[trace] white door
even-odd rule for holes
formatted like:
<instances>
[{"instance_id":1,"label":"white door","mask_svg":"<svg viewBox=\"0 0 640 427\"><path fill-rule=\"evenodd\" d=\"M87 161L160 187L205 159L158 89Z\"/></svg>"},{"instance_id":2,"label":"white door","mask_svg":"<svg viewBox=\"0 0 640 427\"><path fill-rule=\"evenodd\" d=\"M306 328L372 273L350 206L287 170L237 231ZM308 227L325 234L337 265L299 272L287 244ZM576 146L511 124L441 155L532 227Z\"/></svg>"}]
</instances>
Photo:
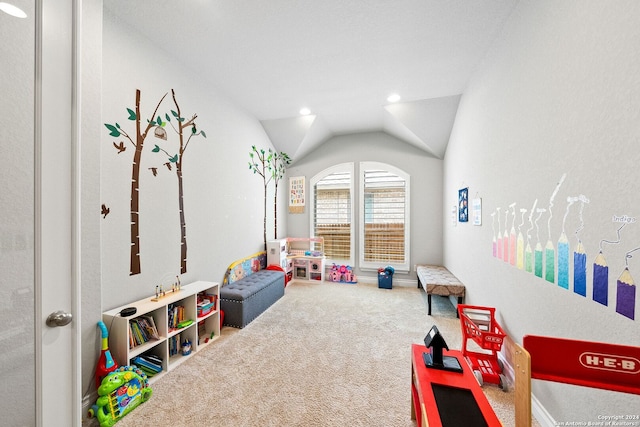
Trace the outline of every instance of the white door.
<instances>
[{"instance_id":1,"label":"white door","mask_svg":"<svg viewBox=\"0 0 640 427\"><path fill-rule=\"evenodd\" d=\"M76 213L79 200L75 195L78 182L75 175L75 109L73 37L74 20L73 1L11 0L2 3L12 3L26 13L26 18L18 18L0 11L0 94L0 146L5 166L0 176L2 188L0 243L1 255L0 317L5 328L0 333L0 369L4 383L0 393L0 407L4 425L17 426L80 425L81 407L79 343L80 315L78 306ZM55 311L61 312L48 323L47 318Z\"/></svg>"}]
</instances>

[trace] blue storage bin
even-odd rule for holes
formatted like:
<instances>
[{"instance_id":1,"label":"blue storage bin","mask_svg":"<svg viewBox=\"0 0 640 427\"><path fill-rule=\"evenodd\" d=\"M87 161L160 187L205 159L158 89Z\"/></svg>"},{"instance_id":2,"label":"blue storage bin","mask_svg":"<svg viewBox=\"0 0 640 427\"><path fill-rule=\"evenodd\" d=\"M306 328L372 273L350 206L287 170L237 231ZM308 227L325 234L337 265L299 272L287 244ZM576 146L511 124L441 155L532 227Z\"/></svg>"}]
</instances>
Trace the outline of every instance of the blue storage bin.
<instances>
[{"instance_id":1,"label":"blue storage bin","mask_svg":"<svg viewBox=\"0 0 640 427\"><path fill-rule=\"evenodd\" d=\"M392 289L392 279L393 275L385 272L378 274L378 287L381 288L388 289Z\"/></svg>"}]
</instances>

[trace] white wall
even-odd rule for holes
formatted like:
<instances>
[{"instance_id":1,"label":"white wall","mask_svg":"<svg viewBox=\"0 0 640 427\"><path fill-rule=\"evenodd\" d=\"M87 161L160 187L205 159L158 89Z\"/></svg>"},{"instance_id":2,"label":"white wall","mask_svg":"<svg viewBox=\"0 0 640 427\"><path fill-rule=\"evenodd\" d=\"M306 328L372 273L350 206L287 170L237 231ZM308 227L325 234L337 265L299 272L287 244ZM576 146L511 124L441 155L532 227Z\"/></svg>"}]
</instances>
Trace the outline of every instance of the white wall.
<instances>
[{"instance_id":1,"label":"white wall","mask_svg":"<svg viewBox=\"0 0 640 427\"><path fill-rule=\"evenodd\" d=\"M222 281L227 266L233 261L264 249L263 240L263 181L248 169L249 154L252 145L267 149L272 146L258 121L219 94L214 83L206 80L207 70L190 70L179 63L157 43L153 43L119 22L105 9L104 16L103 63L102 88L103 123L118 123L128 134L135 134L134 122L128 120L127 108L135 109L135 90L141 89L141 112L145 123L164 93L170 92L160 107L161 117L175 108L170 91L174 88L184 116L188 118L197 113L197 125L207 136L192 139L184 155L184 197L188 248L187 273L180 277L183 284L198 280ZM101 187L100 202L110 207L110 213L101 221L102 253L102 308L106 310L153 294L156 285L171 282L180 271L180 239L177 180L174 168L170 173L163 164L168 157L151 151L156 143L173 154L177 152L177 135L167 126L169 138L166 142L149 135L146 139L140 174L140 214L141 274L129 276L129 250L130 244L129 213L132 159L134 149L124 137L113 138L103 125L101 137ZM118 154L113 144L123 140L127 146L126 152ZM271 208L267 213L267 230L274 228ZM152 174L150 167L158 167L157 177Z\"/></svg>"},{"instance_id":2,"label":"white wall","mask_svg":"<svg viewBox=\"0 0 640 427\"><path fill-rule=\"evenodd\" d=\"M362 161L375 161L390 164L403 170L411 175L411 204L410 208L411 228L411 274L394 274L394 284L404 279L416 280L413 266L418 263L427 263L440 264L442 260L442 161L432 157L426 153L385 133L379 132L372 132L338 136L331 138L324 144L295 163L288 170L288 176L306 176L306 193L310 192L309 181L314 175L334 165L347 162L354 162L358 173L358 163ZM310 206L306 206L305 214L287 214L287 223L288 235L292 237L308 237L310 232L310 219L309 212ZM375 272L363 272L356 268L356 273L361 277L369 276L370 280L377 281ZM358 209L355 205L351 216L358 222ZM354 191L359 192L356 184Z\"/></svg>"},{"instance_id":3,"label":"white wall","mask_svg":"<svg viewBox=\"0 0 640 427\"><path fill-rule=\"evenodd\" d=\"M638 150L640 131L640 2L565 1L520 1L505 28L464 92L444 162L444 263L467 287L466 303L497 307L501 324L518 343L526 333L640 346L639 310L635 304L635 321L616 313L616 281L627 263L632 276L640 277L640 250L627 259L624 254L640 246L640 221L624 226L619 245L602 245L609 267L608 307L592 300L592 266L602 239L614 241L620 224L613 221L613 216L640 217ZM541 243L544 248L549 236L555 247L564 227L572 251L580 237L587 254L587 297L574 294L572 282L567 290L492 256L492 212L501 207L503 233L505 209L513 202L517 213L516 230L520 222L520 208L531 209L536 198L539 208L547 208L538 222ZM555 421L597 421L600 415L637 414L638 397L578 387L534 381L534 394ZM450 208L456 204L458 189L469 186L469 196L483 198L483 224L480 228L469 223L451 225ZM583 209L584 228L580 230L579 203L573 204L564 220L569 197L583 195L591 201ZM549 210L552 195L563 174L567 174ZM532 246L537 240L535 228L531 234ZM527 211L523 233L529 228ZM509 230L513 218L508 216Z\"/></svg>"}]
</instances>

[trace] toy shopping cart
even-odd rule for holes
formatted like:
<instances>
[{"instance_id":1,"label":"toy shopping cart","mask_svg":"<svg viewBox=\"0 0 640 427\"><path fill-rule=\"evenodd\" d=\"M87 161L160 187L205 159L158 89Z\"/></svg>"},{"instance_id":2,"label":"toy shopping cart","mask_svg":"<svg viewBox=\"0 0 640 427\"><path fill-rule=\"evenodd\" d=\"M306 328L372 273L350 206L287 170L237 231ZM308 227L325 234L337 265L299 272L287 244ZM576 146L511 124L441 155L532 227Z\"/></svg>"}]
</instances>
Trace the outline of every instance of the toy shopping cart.
<instances>
[{"instance_id":1,"label":"toy shopping cart","mask_svg":"<svg viewBox=\"0 0 640 427\"><path fill-rule=\"evenodd\" d=\"M461 324L462 334L462 353L472 369L481 387L484 382L496 384L504 391L508 391L506 378L502 373L502 363L498 359L497 353L501 349L503 341L506 335L500 326L495 320L495 308L458 304L457 308ZM468 339L471 339L485 351L477 352L468 350L467 345Z\"/></svg>"}]
</instances>

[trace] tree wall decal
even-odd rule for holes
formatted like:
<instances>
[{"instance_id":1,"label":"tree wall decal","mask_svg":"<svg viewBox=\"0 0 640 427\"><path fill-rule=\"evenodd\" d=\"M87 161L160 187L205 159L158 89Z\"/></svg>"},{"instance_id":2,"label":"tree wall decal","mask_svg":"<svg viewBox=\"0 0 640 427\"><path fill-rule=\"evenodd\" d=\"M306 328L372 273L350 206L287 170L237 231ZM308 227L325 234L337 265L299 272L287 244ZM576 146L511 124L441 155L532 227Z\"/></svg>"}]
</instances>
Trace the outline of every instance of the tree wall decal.
<instances>
[{"instance_id":1,"label":"tree wall decal","mask_svg":"<svg viewBox=\"0 0 640 427\"><path fill-rule=\"evenodd\" d=\"M286 172L286 168L291 162L290 156L283 152L275 153L271 158L271 173L275 188L274 195L274 239L277 239L278 235L277 230L277 203L278 185L279 181L283 178Z\"/></svg>"},{"instance_id":2,"label":"tree wall decal","mask_svg":"<svg viewBox=\"0 0 640 427\"><path fill-rule=\"evenodd\" d=\"M184 275L187 271L187 246L186 223L184 209L183 170L183 158L190 141L192 137L201 135L206 139L206 132L197 129L195 121L198 114L194 114L188 121L182 115L181 110L176 98L175 91L171 89L172 97L175 106L175 110L171 110L171 114L176 121L177 127L172 123L170 114L165 114L166 123L158 116L156 121L158 126L163 129L168 122L179 137L179 145L177 154L172 156L170 153L156 144L152 151L157 153L161 151L167 155L168 161L164 164L170 172L172 169L172 165L175 165L176 174L178 181L178 199L181 240L180 263L180 273ZM185 129L187 130L188 135L185 142ZM153 173L157 174L157 168L154 168Z\"/></svg>"},{"instance_id":3,"label":"tree wall decal","mask_svg":"<svg viewBox=\"0 0 640 427\"><path fill-rule=\"evenodd\" d=\"M129 114L128 120L135 121L135 142L132 138L116 121L114 124L105 123L106 128L110 131L109 135L115 137L123 136L132 144L135 149L132 162L131 185L130 220L130 234L131 238L130 257L130 275L140 274L141 270L140 257L139 214L139 187L140 165L144 143L150 129L158 124L153 120L162 102L167 94L162 97L158 103L150 119L147 119L147 124L143 132L140 121L141 115L140 109L141 91L137 88L135 102L135 111L129 108L126 109ZM119 154L125 151L126 147L123 140L118 145L114 140L113 144Z\"/></svg>"},{"instance_id":4,"label":"tree wall decal","mask_svg":"<svg viewBox=\"0 0 640 427\"><path fill-rule=\"evenodd\" d=\"M275 183L274 206L274 238L277 238L277 187L278 183L285 173L286 167L291 161L289 157L286 153L278 153L271 149L268 152L263 149L258 150L255 146L252 146L252 151L248 154L250 155L249 168L255 174L261 176L263 181L264 195L263 236L265 252L267 248L266 218L267 208L267 196L268 184L273 180Z\"/></svg>"},{"instance_id":5,"label":"tree wall decal","mask_svg":"<svg viewBox=\"0 0 640 427\"><path fill-rule=\"evenodd\" d=\"M263 230L263 236L265 252L267 249L266 226L267 198L267 191L268 185L272 178L270 171L272 158L274 154L273 150L269 148L268 153L263 149L258 150L254 144L250 153L249 169L253 171L254 174L257 174L262 177L264 190Z\"/></svg>"}]
</instances>

